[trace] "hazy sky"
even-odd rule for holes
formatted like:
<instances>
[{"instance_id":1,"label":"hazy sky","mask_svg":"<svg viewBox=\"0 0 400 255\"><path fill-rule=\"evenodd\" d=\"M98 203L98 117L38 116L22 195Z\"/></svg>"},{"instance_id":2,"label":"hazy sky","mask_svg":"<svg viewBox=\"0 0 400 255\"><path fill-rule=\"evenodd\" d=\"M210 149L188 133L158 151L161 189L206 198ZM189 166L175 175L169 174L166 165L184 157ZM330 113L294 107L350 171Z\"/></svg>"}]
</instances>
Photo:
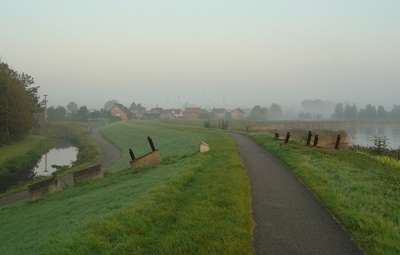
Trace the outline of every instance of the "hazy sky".
<instances>
[{"instance_id":1,"label":"hazy sky","mask_svg":"<svg viewBox=\"0 0 400 255\"><path fill-rule=\"evenodd\" d=\"M382 105L389 111L395 103L400 105L400 0L342 0L216 1L158 1L152 0L108 1L0 0L0 58L14 69L32 75L41 95L48 94L49 105L65 106L72 101L90 108L101 108L109 99L117 99L128 107L133 102L140 103L148 108L156 107L175 108L187 102L203 107L250 108L257 104L268 107L274 102L284 106L299 106L303 99L317 99L352 103Z\"/></svg>"}]
</instances>

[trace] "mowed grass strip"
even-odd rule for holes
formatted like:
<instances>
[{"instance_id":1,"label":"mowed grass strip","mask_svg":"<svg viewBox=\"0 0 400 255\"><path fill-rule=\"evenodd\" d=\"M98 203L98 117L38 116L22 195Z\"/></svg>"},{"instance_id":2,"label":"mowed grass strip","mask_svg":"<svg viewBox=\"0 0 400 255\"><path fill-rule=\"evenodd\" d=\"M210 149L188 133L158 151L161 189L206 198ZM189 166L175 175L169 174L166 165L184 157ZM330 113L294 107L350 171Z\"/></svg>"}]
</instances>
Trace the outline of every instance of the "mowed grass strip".
<instances>
[{"instance_id":1,"label":"mowed grass strip","mask_svg":"<svg viewBox=\"0 0 400 255\"><path fill-rule=\"evenodd\" d=\"M125 123L121 122L104 128L105 133L117 134L121 131L133 135L127 139L122 137L114 139L112 135L107 137L120 147L131 146L131 140L140 141L144 137L142 144L148 147L143 153L150 150L146 137L151 135L165 162L153 166L132 170L127 167L119 170L117 166L126 164L121 160L112 166L112 171L104 179L78 184L61 192L48 195L34 202L24 201L0 209L1 242L0 247L2 254L184 254L251 254L251 230L253 223L251 218L249 184L233 139L227 135L194 128L175 127L153 123ZM203 154L198 153L198 145L202 139L211 145L211 151Z\"/></svg>"},{"instance_id":2,"label":"mowed grass strip","mask_svg":"<svg viewBox=\"0 0 400 255\"><path fill-rule=\"evenodd\" d=\"M292 141L287 145L282 145L282 142L275 141L271 135L253 133L249 136L288 165L313 191L322 202L327 206L353 238L368 254L400 254L400 227L399 223L400 213L400 169L392 164L386 164L372 156L351 151L345 148L338 150L307 147Z\"/></svg>"}]
</instances>

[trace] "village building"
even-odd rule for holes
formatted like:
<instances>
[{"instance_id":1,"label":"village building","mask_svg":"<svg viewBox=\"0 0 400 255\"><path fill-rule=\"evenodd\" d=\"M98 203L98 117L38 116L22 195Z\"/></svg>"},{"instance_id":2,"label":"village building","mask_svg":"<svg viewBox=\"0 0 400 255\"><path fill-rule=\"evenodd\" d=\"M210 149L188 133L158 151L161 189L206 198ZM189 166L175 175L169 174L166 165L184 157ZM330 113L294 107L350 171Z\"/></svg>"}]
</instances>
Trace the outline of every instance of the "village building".
<instances>
[{"instance_id":1,"label":"village building","mask_svg":"<svg viewBox=\"0 0 400 255\"><path fill-rule=\"evenodd\" d=\"M186 107L183 113L184 118L187 119L198 119L200 115L201 111L201 107Z\"/></svg>"},{"instance_id":2,"label":"village building","mask_svg":"<svg viewBox=\"0 0 400 255\"><path fill-rule=\"evenodd\" d=\"M237 120L244 119L246 116L246 112L240 109L241 108L237 108L233 110L230 113L230 118L233 119L239 119Z\"/></svg>"},{"instance_id":3,"label":"village building","mask_svg":"<svg viewBox=\"0 0 400 255\"><path fill-rule=\"evenodd\" d=\"M109 111L111 115L121 117L122 120L128 120L132 118L132 114L130 110L126 107L121 104L117 103L109 110Z\"/></svg>"},{"instance_id":4,"label":"village building","mask_svg":"<svg viewBox=\"0 0 400 255\"><path fill-rule=\"evenodd\" d=\"M212 113L215 118L224 119L226 119L227 115L227 113L225 109L223 108L213 108Z\"/></svg>"}]
</instances>

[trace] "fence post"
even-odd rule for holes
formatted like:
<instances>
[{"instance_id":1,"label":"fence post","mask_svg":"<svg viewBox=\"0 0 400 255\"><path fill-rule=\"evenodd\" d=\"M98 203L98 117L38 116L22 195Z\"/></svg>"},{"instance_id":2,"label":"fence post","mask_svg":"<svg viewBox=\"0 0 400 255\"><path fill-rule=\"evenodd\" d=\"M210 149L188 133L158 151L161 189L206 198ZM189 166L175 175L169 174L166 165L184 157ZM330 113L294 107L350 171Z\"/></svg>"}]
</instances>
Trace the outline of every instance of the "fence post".
<instances>
[{"instance_id":1,"label":"fence post","mask_svg":"<svg viewBox=\"0 0 400 255\"><path fill-rule=\"evenodd\" d=\"M340 134L337 136L335 147L335 149L338 149L339 147L341 137Z\"/></svg>"},{"instance_id":2,"label":"fence post","mask_svg":"<svg viewBox=\"0 0 400 255\"><path fill-rule=\"evenodd\" d=\"M152 140L149 135L147 138L149 143L152 150L153 151L155 151L156 150Z\"/></svg>"},{"instance_id":3,"label":"fence post","mask_svg":"<svg viewBox=\"0 0 400 255\"><path fill-rule=\"evenodd\" d=\"M130 148L129 151L129 153L132 160L135 160L135 157L133 152Z\"/></svg>"},{"instance_id":4,"label":"fence post","mask_svg":"<svg viewBox=\"0 0 400 255\"><path fill-rule=\"evenodd\" d=\"M317 146L319 138L318 139L318 135L315 135L314 142L313 146Z\"/></svg>"},{"instance_id":5,"label":"fence post","mask_svg":"<svg viewBox=\"0 0 400 255\"><path fill-rule=\"evenodd\" d=\"M308 133L307 141L306 145L309 146L311 141L312 134L310 130Z\"/></svg>"},{"instance_id":6,"label":"fence post","mask_svg":"<svg viewBox=\"0 0 400 255\"><path fill-rule=\"evenodd\" d=\"M289 141L290 135L290 132L287 132L286 138L284 142L286 145Z\"/></svg>"}]
</instances>

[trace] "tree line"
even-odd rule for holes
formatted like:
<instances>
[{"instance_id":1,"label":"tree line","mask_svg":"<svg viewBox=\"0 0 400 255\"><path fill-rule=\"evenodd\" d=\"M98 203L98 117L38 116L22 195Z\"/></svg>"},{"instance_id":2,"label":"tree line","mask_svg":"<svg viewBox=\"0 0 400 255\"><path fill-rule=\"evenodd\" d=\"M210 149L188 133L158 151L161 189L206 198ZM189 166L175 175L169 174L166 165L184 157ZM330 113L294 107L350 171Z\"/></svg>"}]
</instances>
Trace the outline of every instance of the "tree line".
<instances>
[{"instance_id":1,"label":"tree line","mask_svg":"<svg viewBox=\"0 0 400 255\"><path fill-rule=\"evenodd\" d=\"M348 104L344 105L341 103L337 103L332 116L332 119L348 119L371 120L385 120L389 119L393 120L396 119L400 119L400 105L394 105L392 110L388 111L382 106L380 105L376 107L368 103L364 108L357 109L357 106L353 104L353 105Z\"/></svg>"},{"instance_id":2,"label":"tree line","mask_svg":"<svg viewBox=\"0 0 400 255\"><path fill-rule=\"evenodd\" d=\"M30 76L24 73L20 73L10 68L8 64L0 62L0 145L7 144L18 141L24 137L28 133L31 128L37 126L37 120L34 116L43 110L43 102L39 100L38 92L39 86L34 86L34 79Z\"/></svg>"}]
</instances>

